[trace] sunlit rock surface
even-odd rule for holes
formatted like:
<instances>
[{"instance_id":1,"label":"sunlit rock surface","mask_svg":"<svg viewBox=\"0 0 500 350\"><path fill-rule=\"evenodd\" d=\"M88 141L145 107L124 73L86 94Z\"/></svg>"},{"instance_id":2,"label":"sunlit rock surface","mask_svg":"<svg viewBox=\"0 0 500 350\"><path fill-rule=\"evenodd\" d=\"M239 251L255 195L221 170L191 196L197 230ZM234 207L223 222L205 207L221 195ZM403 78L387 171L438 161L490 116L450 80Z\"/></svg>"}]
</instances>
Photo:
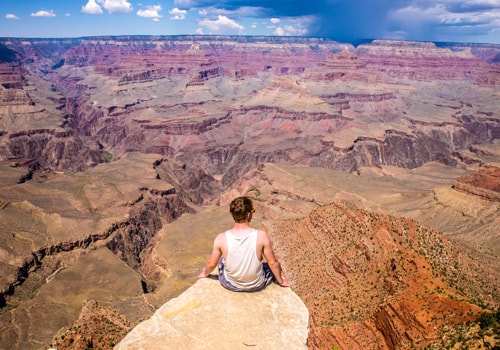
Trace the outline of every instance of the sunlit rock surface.
<instances>
[{"instance_id":1,"label":"sunlit rock surface","mask_svg":"<svg viewBox=\"0 0 500 350\"><path fill-rule=\"evenodd\" d=\"M303 302L290 288L283 288L273 284L262 291L254 293L237 293L226 290L215 279L201 279L177 298L172 299L155 312L151 318L139 324L116 346L114 350L150 349L249 349L306 349L308 330L308 312Z\"/></svg>"}]
</instances>

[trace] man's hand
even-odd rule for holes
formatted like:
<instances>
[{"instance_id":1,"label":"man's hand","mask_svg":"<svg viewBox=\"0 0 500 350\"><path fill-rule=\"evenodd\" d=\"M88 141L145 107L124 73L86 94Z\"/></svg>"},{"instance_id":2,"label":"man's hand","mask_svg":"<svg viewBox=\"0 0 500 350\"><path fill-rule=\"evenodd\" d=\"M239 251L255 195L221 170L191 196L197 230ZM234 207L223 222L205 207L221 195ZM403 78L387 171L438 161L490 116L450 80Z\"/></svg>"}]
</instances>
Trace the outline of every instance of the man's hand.
<instances>
[{"instance_id":1,"label":"man's hand","mask_svg":"<svg viewBox=\"0 0 500 350\"><path fill-rule=\"evenodd\" d=\"M198 279L205 278L207 277L206 270L206 268L204 268L197 277Z\"/></svg>"},{"instance_id":2,"label":"man's hand","mask_svg":"<svg viewBox=\"0 0 500 350\"><path fill-rule=\"evenodd\" d=\"M277 282L279 283L278 284L282 287L291 287L290 281L289 281L284 278L282 278L282 283Z\"/></svg>"}]
</instances>

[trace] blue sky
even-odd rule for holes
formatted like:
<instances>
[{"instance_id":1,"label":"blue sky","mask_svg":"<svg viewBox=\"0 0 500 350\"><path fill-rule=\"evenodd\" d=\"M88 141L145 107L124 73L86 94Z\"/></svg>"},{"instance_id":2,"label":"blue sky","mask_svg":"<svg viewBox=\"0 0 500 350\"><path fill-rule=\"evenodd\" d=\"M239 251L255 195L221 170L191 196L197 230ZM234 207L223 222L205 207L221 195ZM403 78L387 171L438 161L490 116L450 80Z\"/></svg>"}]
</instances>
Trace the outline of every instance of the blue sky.
<instances>
[{"instance_id":1,"label":"blue sky","mask_svg":"<svg viewBox=\"0 0 500 350\"><path fill-rule=\"evenodd\" d=\"M442 41L488 43L500 44L500 0L205 0L0 0L0 37L75 37L105 35L165 35L198 34L265 35L281 35L326 37L345 42L351 42L362 39L396 39L418 41Z\"/></svg>"}]
</instances>

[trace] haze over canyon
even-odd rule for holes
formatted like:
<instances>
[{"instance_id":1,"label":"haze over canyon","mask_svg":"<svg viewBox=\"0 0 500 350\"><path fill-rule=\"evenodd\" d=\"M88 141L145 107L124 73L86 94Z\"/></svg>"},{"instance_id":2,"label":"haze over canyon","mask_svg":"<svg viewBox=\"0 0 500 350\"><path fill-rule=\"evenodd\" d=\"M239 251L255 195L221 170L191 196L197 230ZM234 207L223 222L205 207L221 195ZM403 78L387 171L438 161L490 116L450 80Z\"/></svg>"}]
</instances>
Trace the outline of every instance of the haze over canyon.
<instances>
[{"instance_id":1,"label":"haze over canyon","mask_svg":"<svg viewBox=\"0 0 500 350\"><path fill-rule=\"evenodd\" d=\"M75 344L111 349L130 329L193 284L206 259L215 235L232 225L227 206L234 196L250 195L256 206L255 225L268 231L293 289L309 309L309 349L397 349L500 345L500 338L480 330L478 320L500 307L500 49L499 45L389 41L376 41L356 46L319 38L219 36L124 36L63 39L0 38L0 345L13 349L77 348Z\"/></svg>"}]
</instances>

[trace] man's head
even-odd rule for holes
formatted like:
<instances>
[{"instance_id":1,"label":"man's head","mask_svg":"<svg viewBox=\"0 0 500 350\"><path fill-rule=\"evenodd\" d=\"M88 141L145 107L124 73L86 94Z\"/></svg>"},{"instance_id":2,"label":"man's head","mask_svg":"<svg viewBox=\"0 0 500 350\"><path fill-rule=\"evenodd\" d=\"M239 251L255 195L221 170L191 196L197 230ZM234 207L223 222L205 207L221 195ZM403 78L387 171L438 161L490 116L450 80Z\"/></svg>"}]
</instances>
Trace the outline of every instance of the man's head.
<instances>
[{"instance_id":1,"label":"man's head","mask_svg":"<svg viewBox=\"0 0 500 350\"><path fill-rule=\"evenodd\" d=\"M230 212L235 222L240 223L244 222L248 220L249 222L249 215L255 211L253 205L252 200L247 197L237 197L231 202L230 207Z\"/></svg>"}]
</instances>

